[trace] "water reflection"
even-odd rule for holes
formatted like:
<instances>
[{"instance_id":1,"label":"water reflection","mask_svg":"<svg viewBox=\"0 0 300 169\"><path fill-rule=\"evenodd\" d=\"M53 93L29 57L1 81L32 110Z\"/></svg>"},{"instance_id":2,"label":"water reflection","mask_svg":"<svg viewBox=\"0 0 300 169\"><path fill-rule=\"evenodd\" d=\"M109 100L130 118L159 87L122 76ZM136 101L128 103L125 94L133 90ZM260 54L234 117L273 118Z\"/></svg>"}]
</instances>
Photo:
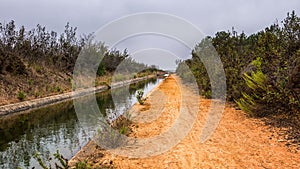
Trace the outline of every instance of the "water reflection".
<instances>
[{"instance_id":1,"label":"water reflection","mask_svg":"<svg viewBox=\"0 0 300 169\"><path fill-rule=\"evenodd\" d=\"M77 116L74 109L72 100L31 111L23 112L25 113L0 118L0 168L16 168L19 166L23 168L30 168L39 166L37 162L33 157L36 152L40 152L42 155L41 157L45 160L49 159L56 150L59 150L65 158L70 158L84 145L88 142L93 133L88 129L79 124ZM96 98L101 114L109 120L118 117L123 113L124 108L128 108L136 102L134 94L137 89L144 89L145 93L149 92L152 89L160 82L160 80L152 79L144 82L131 85L128 91L128 87L115 89L112 91L108 91L96 94ZM118 95L118 100L113 99L112 93L114 95ZM87 102L88 98L87 97L82 100Z\"/></svg>"}]
</instances>

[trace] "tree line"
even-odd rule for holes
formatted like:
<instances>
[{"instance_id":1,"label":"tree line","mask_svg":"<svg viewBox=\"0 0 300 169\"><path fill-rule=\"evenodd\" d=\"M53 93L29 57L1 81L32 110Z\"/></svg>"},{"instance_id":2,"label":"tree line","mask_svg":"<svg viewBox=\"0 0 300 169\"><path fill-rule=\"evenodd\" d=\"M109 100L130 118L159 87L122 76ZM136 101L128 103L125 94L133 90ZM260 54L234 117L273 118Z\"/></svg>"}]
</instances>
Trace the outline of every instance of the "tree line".
<instances>
[{"instance_id":1,"label":"tree line","mask_svg":"<svg viewBox=\"0 0 300 169\"><path fill-rule=\"evenodd\" d=\"M45 27L38 24L35 29L26 30L24 26L17 28L13 20L7 23L0 23L0 74L9 74L18 75L27 74L31 65L37 65L48 68L71 74L74 68L78 56L82 50L92 38L92 34L88 35L78 36L76 27L72 27L68 22L66 25L64 31L60 34L54 31L48 31ZM97 53L100 54L104 57L99 67L98 75L101 76L109 72L113 72L121 62L125 60L130 64L132 64L131 68L148 66L136 62L130 58L127 50L121 51L115 49L109 50L107 46L103 43L100 42L92 45L95 50L100 50L102 51Z\"/></svg>"}]
</instances>

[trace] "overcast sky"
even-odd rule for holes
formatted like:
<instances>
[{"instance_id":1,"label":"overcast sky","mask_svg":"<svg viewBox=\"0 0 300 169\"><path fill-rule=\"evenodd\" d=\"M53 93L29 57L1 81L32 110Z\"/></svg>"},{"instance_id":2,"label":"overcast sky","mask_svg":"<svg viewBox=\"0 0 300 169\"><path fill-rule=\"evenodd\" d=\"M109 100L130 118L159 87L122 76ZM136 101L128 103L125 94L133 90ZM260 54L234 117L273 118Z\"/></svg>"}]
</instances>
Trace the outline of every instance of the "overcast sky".
<instances>
[{"instance_id":1,"label":"overcast sky","mask_svg":"<svg viewBox=\"0 0 300 169\"><path fill-rule=\"evenodd\" d=\"M64 29L64 25L68 22L73 26L78 27L78 34L94 32L102 26L113 20L117 19L123 16L140 12L160 12L167 13L181 17L192 23L196 26L206 35L214 35L217 31L226 30L230 30L234 26L238 32L244 31L247 35L263 29L276 21L276 19L280 21L286 17L287 12L294 10L300 16L300 0L204 0L127 0L39 0L1 0L0 7L0 22L7 22L11 20L15 20L17 25L23 25L27 28L32 28L39 24L44 25L49 30L53 30L60 32Z\"/></svg>"},{"instance_id":2,"label":"overcast sky","mask_svg":"<svg viewBox=\"0 0 300 169\"><path fill-rule=\"evenodd\" d=\"M285 17L287 12L294 10L299 14L300 10L300 0L204 0L124 0L37 0L1 0L0 7L0 21L8 21L13 19L20 25L24 25L27 27L33 27L38 23L44 25L48 28L58 31L62 30L66 22L70 22L72 26L77 26L81 33L93 32L110 21L126 15L141 12L161 12L173 14L188 20L197 26L206 34L211 35L220 30L230 30L233 25L239 31L243 30L248 34L260 30L273 23L276 19L281 20Z\"/></svg>"}]
</instances>

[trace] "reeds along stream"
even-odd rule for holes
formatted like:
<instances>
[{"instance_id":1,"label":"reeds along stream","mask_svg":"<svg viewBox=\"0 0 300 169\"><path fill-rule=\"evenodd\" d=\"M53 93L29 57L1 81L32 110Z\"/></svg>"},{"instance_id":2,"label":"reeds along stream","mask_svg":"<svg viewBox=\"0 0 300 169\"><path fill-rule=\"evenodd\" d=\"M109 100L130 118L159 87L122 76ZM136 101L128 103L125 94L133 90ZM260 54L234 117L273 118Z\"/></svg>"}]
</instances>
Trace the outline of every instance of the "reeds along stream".
<instances>
[{"instance_id":1,"label":"reeds along stream","mask_svg":"<svg viewBox=\"0 0 300 169\"><path fill-rule=\"evenodd\" d=\"M64 157L69 159L86 144L93 135L93 132L89 129L82 127L79 121L73 105L73 101L72 100L33 110L7 116L0 118L0 168L18 168L16 167L29 168L39 166L37 161L32 156L38 151L44 161L49 161L49 159L58 149ZM126 109L131 107L136 101L134 95L136 90L143 88L145 95L161 81L157 79L148 79L146 81L130 85L130 87L123 87L96 94L96 98L100 112L106 117L108 121L112 121L121 115ZM84 100L88 99L88 95Z\"/></svg>"}]
</instances>

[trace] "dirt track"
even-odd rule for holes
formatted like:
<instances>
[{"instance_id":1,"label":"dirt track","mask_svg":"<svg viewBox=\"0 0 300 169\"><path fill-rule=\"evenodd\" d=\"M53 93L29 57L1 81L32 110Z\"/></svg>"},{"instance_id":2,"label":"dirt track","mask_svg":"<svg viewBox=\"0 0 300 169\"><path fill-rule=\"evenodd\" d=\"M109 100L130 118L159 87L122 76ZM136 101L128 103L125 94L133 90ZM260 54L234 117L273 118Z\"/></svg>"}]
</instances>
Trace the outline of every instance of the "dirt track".
<instances>
[{"instance_id":1,"label":"dirt track","mask_svg":"<svg viewBox=\"0 0 300 169\"><path fill-rule=\"evenodd\" d=\"M275 168L300 168L300 157L299 153L291 152L283 143L279 141L269 129L263 122L257 119L248 118L242 111L236 110L227 104L221 120L217 129L207 142L199 144L199 139L211 101L211 100L200 98L200 105L196 121L187 136L174 147L168 151L161 154L144 158L131 158L118 156L101 149L92 141L82 149L71 161L71 164L79 160L87 159L90 164L95 168L102 166L111 166L117 168ZM140 138L150 138L156 136L165 131L174 123L178 116L181 103L180 100L182 90L190 90L178 83L175 77L172 76L167 79L151 93L145 105L135 105L132 110L139 110L140 120L149 115L153 117L154 121L142 123L136 123L131 126L133 131L129 136ZM190 102L192 103L198 96L191 93ZM163 92L165 100L161 98ZM155 112L163 112L160 114L155 114Z\"/></svg>"}]
</instances>

